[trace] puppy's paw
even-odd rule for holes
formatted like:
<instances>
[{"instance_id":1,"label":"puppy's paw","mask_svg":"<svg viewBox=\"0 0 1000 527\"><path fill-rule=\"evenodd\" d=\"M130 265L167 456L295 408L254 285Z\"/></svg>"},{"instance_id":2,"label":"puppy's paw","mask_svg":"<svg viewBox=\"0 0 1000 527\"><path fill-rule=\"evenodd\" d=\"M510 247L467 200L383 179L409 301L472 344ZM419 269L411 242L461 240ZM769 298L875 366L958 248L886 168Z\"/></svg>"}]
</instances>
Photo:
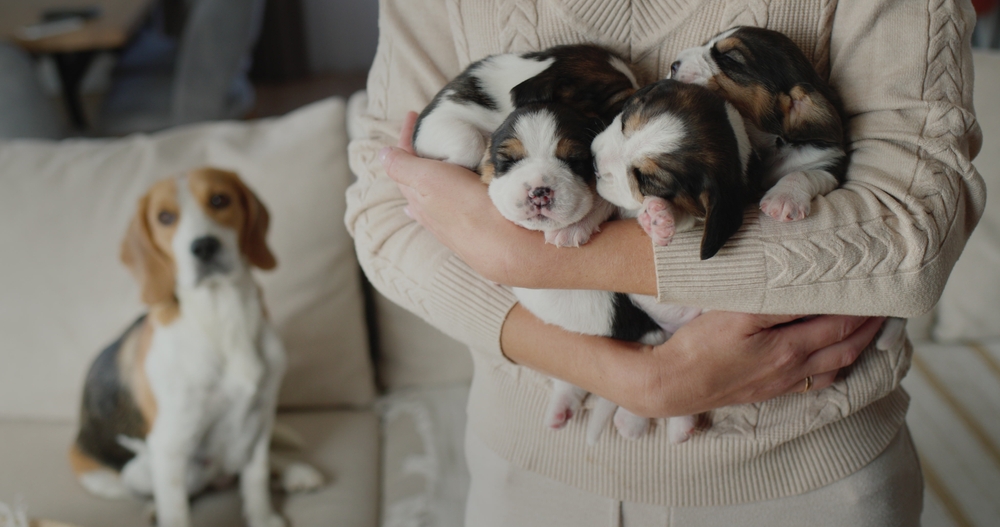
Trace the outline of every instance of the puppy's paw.
<instances>
[{"instance_id":1,"label":"puppy's paw","mask_svg":"<svg viewBox=\"0 0 1000 527\"><path fill-rule=\"evenodd\" d=\"M287 493L301 493L314 491L324 485L325 480L322 474L316 469L310 465L300 462L292 462L282 471L281 478L281 487Z\"/></svg>"},{"instance_id":2,"label":"puppy's paw","mask_svg":"<svg viewBox=\"0 0 1000 527\"><path fill-rule=\"evenodd\" d=\"M600 231L598 226L586 221L582 221L563 228L551 231L545 231L545 242L560 247L578 247L588 242L593 234Z\"/></svg>"},{"instance_id":3,"label":"puppy's paw","mask_svg":"<svg viewBox=\"0 0 1000 527\"><path fill-rule=\"evenodd\" d=\"M622 408L618 408L614 416L613 422L620 435L625 438L631 440L636 440L642 437L649 429L649 419L638 416Z\"/></svg>"},{"instance_id":4,"label":"puppy's paw","mask_svg":"<svg viewBox=\"0 0 1000 527\"><path fill-rule=\"evenodd\" d=\"M790 189L777 185L769 190L760 202L760 207L763 212L777 220L786 222L804 219L809 213L811 209L811 196L806 192L796 189Z\"/></svg>"},{"instance_id":5,"label":"puppy's paw","mask_svg":"<svg viewBox=\"0 0 1000 527\"><path fill-rule=\"evenodd\" d=\"M643 207L637 218L640 224L656 245L661 246L668 246L675 233L675 221L670 203L660 197L644 197Z\"/></svg>"},{"instance_id":6,"label":"puppy's paw","mask_svg":"<svg viewBox=\"0 0 1000 527\"><path fill-rule=\"evenodd\" d=\"M545 426L552 429L557 430L563 428L574 416L578 414L583 402L571 394L553 394L545 418Z\"/></svg>"},{"instance_id":7,"label":"puppy's paw","mask_svg":"<svg viewBox=\"0 0 1000 527\"><path fill-rule=\"evenodd\" d=\"M685 442L694 434L696 422L695 416L682 416L669 418L667 424L667 432L668 438L672 444L679 444Z\"/></svg>"}]
</instances>

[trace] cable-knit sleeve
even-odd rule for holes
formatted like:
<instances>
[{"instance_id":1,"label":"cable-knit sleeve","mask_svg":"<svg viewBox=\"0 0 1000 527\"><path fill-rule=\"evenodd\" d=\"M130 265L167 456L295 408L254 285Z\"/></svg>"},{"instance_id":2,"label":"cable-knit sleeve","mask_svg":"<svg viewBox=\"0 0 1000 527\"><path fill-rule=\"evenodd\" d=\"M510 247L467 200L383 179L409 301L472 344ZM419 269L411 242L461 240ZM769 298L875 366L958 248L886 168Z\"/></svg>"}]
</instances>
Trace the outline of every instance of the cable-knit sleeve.
<instances>
[{"instance_id":1,"label":"cable-knit sleeve","mask_svg":"<svg viewBox=\"0 0 1000 527\"><path fill-rule=\"evenodd\" d=\"M970 41L976 15L966 0L839 0L833 20L829 49L830 82L842 95L848 117L848 144L851 157L846 183L839 189L814 201L810 217L798 222L780 223L756 211L747 214L744 227L716 257L704 262L698 260L699 233L680 233L669 247L655 249L660 302L693 303L718 309L779 313L836 313L911 317L929 311L937 301L952 268L983 211L986 196L984 182L971 163L982 143L972 106L973 78Z\"/></svg>"},{"instance_id":2,"label":"cable-knit sleeve","mask_svg":"<svg viewBox=\"0 0 1000 527\"><path fill-rule=\"evenodd\" d=\"M462 40L454 38L450 21L457 20L457 2L446 0L382 0L380 4L379 24L380 36L375 60L368 79L368 108L360 123L362 137L352 141L349 147L350 166L358 179L347 191L346 226L354 238L359 262L370 281L381 293L451 336L478 350L500 354L499 335L505 317L516 301L510 291L485 280L467 266L428 232L404 214L405 199L381 166L376 153L385 146L396 144L403 117L409 111L420 111L446 82L461 70L456 47Z\"/></svg>"}]
</instances>

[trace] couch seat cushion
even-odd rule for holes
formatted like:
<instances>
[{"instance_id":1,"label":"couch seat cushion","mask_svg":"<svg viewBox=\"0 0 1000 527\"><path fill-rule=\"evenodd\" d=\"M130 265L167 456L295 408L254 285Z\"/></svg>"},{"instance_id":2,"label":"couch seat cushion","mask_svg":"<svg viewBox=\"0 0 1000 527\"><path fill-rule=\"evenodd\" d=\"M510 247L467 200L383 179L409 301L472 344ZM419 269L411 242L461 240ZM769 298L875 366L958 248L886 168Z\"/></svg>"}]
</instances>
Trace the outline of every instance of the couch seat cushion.
<instances>
[{"instance_id":1,"label":"couch seat cushion","mask_svg":"<svg viewBox=\"0 0 1000 527\"><path fill-rule=\"evenodd\" d=\"M377 416L369 411L281 413L278 420L299 433L305 444L301 451L286 455L307 461L321 471L328 479L327 485L312 494L275 495L275 505L294 527L375 527L378 513L379 425ZM111 501L91 496L77 482L69 467L66 454L76 432L75 425L67 422L40 422L0 420L0 502L12 504L20 497L30 517L41 517L85 527L133 527L149 525L146 515L148 502L136 499ZM193 527L242 527L241 501L237 489L205 494L192 504Z\"/></svg>"}]
</instances>

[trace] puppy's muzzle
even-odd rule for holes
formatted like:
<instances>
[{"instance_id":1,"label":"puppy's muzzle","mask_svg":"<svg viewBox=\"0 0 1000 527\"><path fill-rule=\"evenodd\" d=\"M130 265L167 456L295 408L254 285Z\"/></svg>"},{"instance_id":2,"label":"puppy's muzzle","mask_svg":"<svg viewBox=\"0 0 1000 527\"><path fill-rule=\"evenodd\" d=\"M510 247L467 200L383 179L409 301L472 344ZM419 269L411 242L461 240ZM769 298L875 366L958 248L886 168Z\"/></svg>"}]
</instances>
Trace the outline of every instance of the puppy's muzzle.
<instances>
[{"instance_id":1,"label":"puppy's muzzle","mask_svg":"<svg viewBox=\"0 0 1000 527\"><path fill-rule=\"evenodd\" d=\"M203 264L209 264L219 252L222 246L218 238L214 236L205 236L197 239L192 242L191 249L192 254L196 257L199 262Z\"/></svg>"},{"instance_id":2,"label":"puppy's muzzle","mask_svg":"<svg viewBox=\"0 0 1000 527\"><path fill-rule=\"evenodd\" d=\"M529 191L529 196L528 198L531 204L537 207L542 208L550 206L553 200L553 195L554 193L552 189L548 187L535 187Z\"/></svg>"}]
</instances>

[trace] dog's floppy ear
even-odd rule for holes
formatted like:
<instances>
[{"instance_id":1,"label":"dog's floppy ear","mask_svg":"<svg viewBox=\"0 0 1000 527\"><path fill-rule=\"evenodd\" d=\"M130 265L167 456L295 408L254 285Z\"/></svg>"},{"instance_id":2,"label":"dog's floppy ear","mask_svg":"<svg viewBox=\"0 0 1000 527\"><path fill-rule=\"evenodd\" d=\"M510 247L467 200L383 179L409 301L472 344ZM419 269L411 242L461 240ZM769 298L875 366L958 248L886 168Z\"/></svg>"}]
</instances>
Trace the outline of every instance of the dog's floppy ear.
<instances>
[{"instance_id":1,"label":"dog's floppy ear","mask_svg":"<svg viewBox=\"0 0 1000 527\"><path fill-rule=\"evenodd\" d=\"M747 193L733 189L728 192L723 192L717 188L713 188L701 195L702 203L706 211L706 217L700 252L700 259L705 260L714 256L741 226L743 222L743 216Z\"/></svg>"},{"instance_id":2,"label":"dog's floppy ear","mask_svg":"<svg viewBox=\"0 0 1000 527\"><path fill-rule=\"evenodd\" d=\"M495 166L492 160L492 137L487 138L486 147L484 151L482 159L478 168L478 172L482 183L489 185L495 176Z\"/></svg>"},{"instance_id":3,"label":"dog's floppy ear","mask_svg":"<svg viewBox=\"0 0 1000 527\"><path fill-rule=\"evenodd\" d=\"M275 268L277 264L276 259L266 242L266 237L270 220L268 211L258 197L242 181L236 173L226 172L240 193L246 216L240 235L240 248L252 265L264 270L269 270Z\"/></svg>"},{"instance_id":4,"label":"dog's floppy ear","mask_svg":"<svg viewBox=\"0 0 1000 527\"><path fill-rule=\"evenodd\" d=\"M817 141L834 144L841 144L843 140L843 128L839 114L833 103L811 85L807 83L798 83L786 94L780 94L777 99L778 104L783 120L784 140L791 142Z\"/></svg>"},{"instance_id":5,"label":"dog's floppy ear","mask_svg":"<svg viewBox=\"0 0 1000 527\"><path fill-rule=\"evenodd\" d=\"M510 92L512 101L515 107L521 107L530 104L552 102L555 98L558 80L552 78L548 71L530 78L513 87Z\"/></svg>"},{"instance_id":6,"label":"dog's floppy ear","mask_svg":"<svg viewBox=\"0 0 1000 527\"><path fill-rule=\"evenodd\" d=\"M148 193L139 200L138 209L129 226L121 246L120 258L140 284L142 301L148 305L154 305L173 299L175 292L175 268L172 259L159 248L153 241L147 218L150 197Z\"/></svg>"}]
</instances>

